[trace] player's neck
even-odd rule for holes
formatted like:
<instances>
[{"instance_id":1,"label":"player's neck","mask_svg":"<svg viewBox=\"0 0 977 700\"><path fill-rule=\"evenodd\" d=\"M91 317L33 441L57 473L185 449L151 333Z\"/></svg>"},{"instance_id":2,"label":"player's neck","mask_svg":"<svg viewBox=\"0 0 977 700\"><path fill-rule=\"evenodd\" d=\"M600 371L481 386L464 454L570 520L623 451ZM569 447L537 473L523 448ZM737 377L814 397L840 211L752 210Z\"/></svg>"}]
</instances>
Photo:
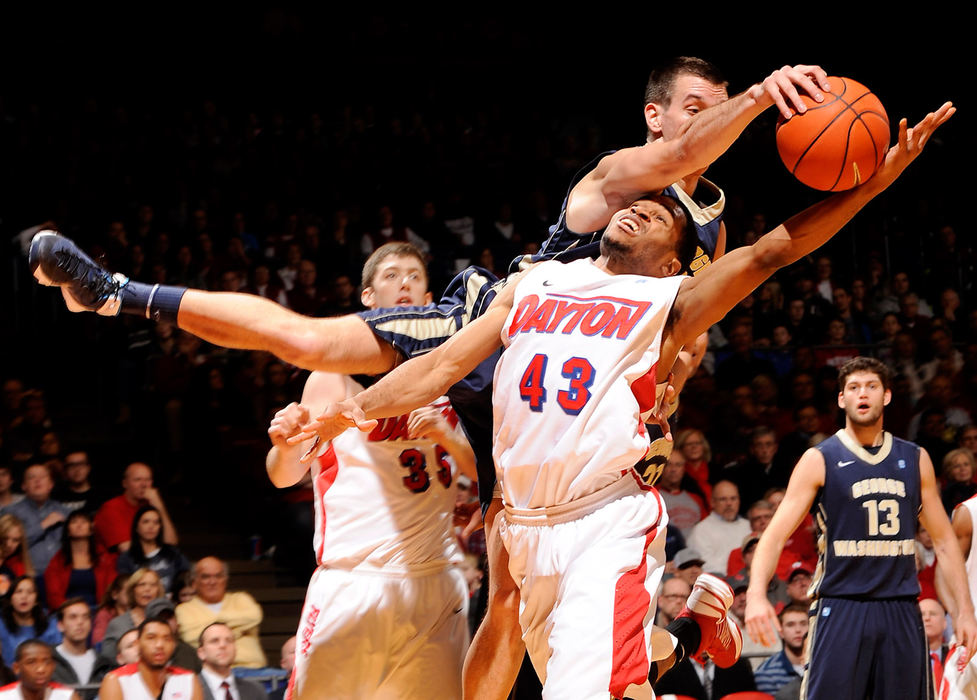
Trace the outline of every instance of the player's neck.
<instances>
[{"instance_id":1,"label":"player's neck","mask_svg":"<svg viewBox=\"0 0 977 700\"><path fill-rule=\"evenodd\" d=\"M855 424L850 420L846 420L846 432L860 445L867 447L881 446L883 441L884 434L881 416L878 421L870 425L859 425Z\"/></svg>"},{"instance_id":2,"label":"player's neck","mask_svg":"<svg viewBox=\"0 0 977 700\"><path fill-rule=\"evenodd\" d=\"M144 663L139 663L139 672L146 686L153 694L158 696L165 685L167 677L167 670L165 666L158 669L150 667Z\"/></svg>"}]
</instances>

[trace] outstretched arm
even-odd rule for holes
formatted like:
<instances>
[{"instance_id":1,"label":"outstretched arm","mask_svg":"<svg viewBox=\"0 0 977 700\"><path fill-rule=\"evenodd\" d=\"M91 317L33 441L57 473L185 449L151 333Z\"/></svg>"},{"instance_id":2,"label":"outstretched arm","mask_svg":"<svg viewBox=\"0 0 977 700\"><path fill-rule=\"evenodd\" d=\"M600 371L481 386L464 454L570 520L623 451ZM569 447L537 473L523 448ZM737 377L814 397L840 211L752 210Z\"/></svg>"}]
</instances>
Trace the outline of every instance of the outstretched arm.
<instances>
[{"instance_id":1,"label":"outstretched arm","mask_svg":"<svg viewBox=\"0 0 977 700\"><path fill-rule=\"evenodd\" d=\"M919 462L921 491L921 504L920 521L932 538L937 565L946 590L950 594L943 601L954 620L954 630L957 641L967 649L968 659L977 651L977 623L975 619L963 557L958 540L942 505L932 462L926 450L921 449Z\"/></svg>"},{"instance_id":2,"label":"outstretched arm","mask_svg":"<svg viewBox=\"0 0 977 700\"><path fill-rule=\"evenodd\" d=\"M787 539L809 511L825 478L825 466L823 457L819 450L812 448L804 453L792 472L784 498L758 542L751 565L745 621L751 638L766 646L772 646L778 638L774 630L779 631L779 622L772 606L766 596L768 585L775 572L777 563Z\"/></svg>"},{"instance_id":3,"label":"outstretched arm","mask_svg":"<svg viewBox=\"0 0 977 700\"><path fill-rule=\"evenodd\" d=\"M716 323L737 303L756 288L778 269L796 261L824 244L870 201L894 182L905 169L922 151L933 132L955 113L952 104L947 102L938 111L929 114L911 130L904 119L900 121L898 142L888 152L884 162L875 175L861 186L832 196L804 210L762 237L754 245L742 247L730 252L682 285L676 298L671 317L673 341L684 345Z\"/></svg>"},{"instance_id":4,"label":"outstretched arm","mask_svg":"<svg viewBox=\"0 0 977 700\"><path fill-rule=\"evenodd\" d=\"M345 377L338 374L322 372L313 372L307 380L303 392L301 403L292 403L276 413L269 426L268 433L273 446L269 451L266 458L266 469L270 480L276 487L283 488L298 483L309 469L308 463L302 461L304 450L302 446L288 444L287 440L300 432L302 426L309 422L310 411L320 411L331 402L340 401L345 398L347 394Z\"/></svg>"},{"instance_id":5,"label":"outstretched arm","mask_svg":"<svg viewBox=\"0 0 977 700\"><path fill-rule=\"evenodd\" d=\"M774 72L763 81L729 100L699 112L702 103L694 99L685 108L695 115L681 127L677 135L667 140L660 139L639 147L622 149L602 159L596 167L573 188L568 201L567 224L574 231L598 231L605 226L611 214L631 202L635 195L660 190L693 173L702 171L727 150L749 123L767 108L776 104L787 119L791 117L791 107L802 113L807 109L799 96L799 88L819 102L824 99L820 91L830 89L826 73L818 66L799 65L794 67L786 66Z\"/></svg>"},{"instance_id":6,"label":"outstretched arm","mask_svg":"<svg viewBox=\"0 0 977 700\"><path fill-rule=\"evenodd\" d=\"M330 371L342 374L378 374L391 370L398 362L401 356L392 346L378 338L360 317L353 315L330 318L314 318L301 315L259 296L240 293L210 292L187 290L181 299L178 316L178 326L212 344L230 348L267 351L290 363L305 369Z\"/></svg>"},{"instance_id":7,"label":"outstretched arm","mask_svg":"<svg viewBox=\"0 0 977 700\"><path fill-rule=\"evenodd\" d=\"M322 439L331 439L347 428L355 426L362 430L371 430L375 425L374 418L400 415L431 402L463 378L500 346L502 329L511 307L519 275L514 275L499 291L488 311L454 335L444 344L427 354L411 359L366 390L347 400L330 406L323 414L303 428L303 433L289 439L289 444L296 444L316 434Z\"/></svg>"}]
</instances>

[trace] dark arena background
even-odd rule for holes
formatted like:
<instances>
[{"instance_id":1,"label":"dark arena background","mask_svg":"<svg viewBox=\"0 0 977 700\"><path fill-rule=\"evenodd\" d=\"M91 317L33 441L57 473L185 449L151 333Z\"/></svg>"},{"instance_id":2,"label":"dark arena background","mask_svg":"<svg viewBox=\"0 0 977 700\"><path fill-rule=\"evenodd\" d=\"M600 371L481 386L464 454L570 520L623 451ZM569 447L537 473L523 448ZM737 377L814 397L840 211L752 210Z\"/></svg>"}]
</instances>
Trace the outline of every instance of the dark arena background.
<instances>
[{"instance_id":1,"label":"dark arena background","mask_svg":"<svg viewBox=\"0 0 977 700\"><path fill-rule=\"evenodd\" d=\"M688 386L678 426L701 428L713 444L714 467L742 458L752 429L771 420L792 431L791 372L807 367L818 380L818 407L831 422L832 368L823 359L842 346L898 361L870 304L889 295L894 275L907 272L911 287L941 318L944 289L956 290L962 304L947 324L964 363L952 373L950 404L977 416L977 327L971 162L974 152L972 65L950 17L931 22L899 17L900 30L869 25L830 30L793 23L770 39L744 21L652 19L652 8L614 18L562 14L555 22L500 11L432 16L433 10L360 13L350 10L223 10L159 6L69 12L56 17L10 16L0 26L5 61L0 90L0 376L4 381L0 462L13 470L16 491L25 466L41 461L59 470L66 451L87 450L97 487L114 497L124 467L135 460L149 463L190 558L214 553L237 563L230 587L269 591L266 605L265 645L272 657L295 624L311 559L311 504L304 489L274 490L263 473L268 421L280 407L299 397L306 373L263 354L223 350L133 317L113 319L67 312L58 291L36 285L27 267L22 231L48 221L110 266L138 278L214 289L247 288L257 268L266 265L273 279L291 252L315 265L318 316L357 310L361 238L377 230L382 208L431 244L431 288L437 297L461 260L504 269L513 251L545 237L575 172L602 151L643 142L642 92L651 65L674 54L702 56L722 68L734 95L786 63L812 63L867 84L885 104L893 129L903 115L913 124L948 99L960 109L905 174L820 252L776 275L785 305L805 279L818 281L819 258L828 257L832 285L865 281L867 334L832 346L813 319L800 339L779 350L787 369L763 383L748 375L719 383L705 372ZM823 196L797 183L780 164L774 142L775 110L767 110L706 174L726 190L729 249L741 244L761 214L768 228ZM911 417L945 399L902 391L891 408L893 432L907 431ZM754 318L754 352L768 352L772 340L759 317L776 312L759 293L733 315ZM920 367L938 356L928 337L921 337L909 360ZM731 353L717 333L716 363ZM515 231L515 242L500 237L497 222ZM929 439L956 440L947 425Z\"/></svg>"}]
</instances>

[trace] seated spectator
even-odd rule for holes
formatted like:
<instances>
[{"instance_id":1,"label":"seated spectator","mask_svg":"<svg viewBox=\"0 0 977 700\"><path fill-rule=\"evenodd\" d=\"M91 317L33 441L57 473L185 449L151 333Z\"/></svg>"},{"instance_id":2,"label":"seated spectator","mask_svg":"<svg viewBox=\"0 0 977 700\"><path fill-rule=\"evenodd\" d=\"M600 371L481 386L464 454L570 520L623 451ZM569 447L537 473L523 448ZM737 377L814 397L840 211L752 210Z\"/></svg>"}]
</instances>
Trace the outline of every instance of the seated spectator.
<instances>
[{"instance_id":1,"label":"seated spectator","mask_svg":"<svg viewBox=\"0 0 977 700\"><path fill-rule=\"evenodd\" d=\"M198 674L202 667L201 661L198 657L196 649L179 638L174 605L168 598L157 598L146 606L146 618L160 619L168 623L172 630L176 641L173 654L169 661L169 665L193 671Z\"/></svg>"},{"instance_id":2,"label":"seated spectator","mask_svg":"<svg viewBox=\"0 0 977 700\"><path fill-rule=\"evenodd\" d=\"M14 652L22 642L35 638L53 646L61 642L61 636L55 620L48 617L41 608L33 579L28 576L20 576L13 582L9 596L3 601L0 613L0 649L4 662L9 664L15 657Z\"/></svg>"},{"instance_id":3,"label":"seated spectator","mask_svg":"<svg viewBox=\"0 0 977 700\"><path fill-rule=\"evenodd\" d=\"M175 646L175 638L169 625L163 620L146 618L138 629L139 662L123 666L108 673L103 680L99 690L100 700L126 700L138 698L185 698L189 700L202 700L203 692L197 675L189 671L168 665Z\"/></svg>"},{"instance_id":4,"label":"seated spectator","mask_svg":"<svg viewBox=\"0 0 977 700\"><path fill-rule=\"evenodd\" d=\"M45 464L33 464L25 470L23 480L24 499L4 509L4 512L16 515L22 523L27 540L32 563L38 573L43 572L51 559L61 546L61 534L62 524L69 512L62 504L50 498L54 485L50 470Z\"/></svg>"},{"instance_id":5,"label":"seated spectator","mask_svg":"<svg viewBox=\"0 0 977 700\"><path fill-rule=\"evenodd\" d=\"M749 583L748 577L727 577L726 581L734 591L734 599L729 611L730 616L734 619L742 633L743 640L741 656L747 658L754 672L773 651L773 647L766 647L753 640L750 636L745 623L746 593Z\"/></svg>"},{"instance_id":6,"label":"seated spectator","mask_svg":"<svg viewBox=\"0 0 977 700\"><path fill-rule=\"evenodd\" d=\"M128 611L128 605L124 590L128 577L124 576L116 576L102 597L94 618L92 634L92 643L97 646L101 644L104 637L107 626L112 619Z\"/></svg>"},{"instance_id":7,"label":"seated spectator","mask_svg":"<svg viewBox=\"0 0 977 700\"><path fill-rule=\"evenodd\" d=\"M53 661L53 652L50 645L37 639L28 639L19 645L14 652L12 666L18 680L15 684L0 688L0 700L22 700L28 698L42 698L46 700L79 700L79 696L71 689L52 681L55 665Z\"/></svg>"},{"instance_id":8,"label":"seated spectator","mask_svg":"<svg viewBox=\"0 0 977 700\"><path fill-rule=\"evenodd\" d=\"M113 618L107 627L102 643L101 653L106 656L111 657L115 655L117 641L125 631L140 625L146 617L145 610L147 605L154 600L165 596L165 592L157 574L150 569L139 569L130 576L126 583L124 591L128 607L127 611Z\"/></svg>"},{"instance_id":9,"label":"seated spectator","mask_svg":"<svg viewBox=\"0 0 977 700\"><path fill-rule=\"evenodd\" d=\"M85 451L76 450L65 454L64 464L63 479L55 488L52 496L70 510L82 510L93 517L95 513L104 500L101 495L90 483L91 467L88 455Z\"/></svg>"},{"instance_id":10,"label":"seated spectator","mask_svg":"<svg viewBox=\"0 0 977 700\"><path fill-rule=\"evenodd\" d=\"M675 450L681 451L685 458L685 473L696 481L702 493L707 504L711 499L712 486L710 482L710 462L712 458L712 453L710 445L702 431L695 429L686 429L678 432L675 438Z\"/></svg>"},{"instance_id":11,"label":"seated spectator","mask_svg":"<svg viewBox=\"0 0 977 700\"><path fill-rule=\"evenodd\" d=\"M921 598L918 603L926 636L930 659L930 664L934 682L934 688L939 690L943 675L943 669L949 650L944 636L947 626L946 611L940 602L933 598Z\"/></svg>"},{"instance_id":12,"label":"seated spectator","mask_svg":"<svg viewBox=\"0 0 977 700\"><path fill-rule=\"evenodd\" d=\"M974 478L977 473L977 464L973 453L965 448L958 448L948 452L942 462L942 476L945 484L941 491L942 502L947 513L951 513L957 505L977 493L977 486L974 482Z\"/></svg>"},{"instance_id":13,"label":"seated spectator","mask_svg":"<svg viewBox=\"0 0 977 700\"><path fill-rule=\"evenodd\" d=\"M684 579L677 576L673 576L663 581L658 599L657 615L655 625L664 628L674 620L684 607L693 588Z\"/></svg>"},{"instance_id":14,"label":"seated spectator","mask_svg":"<svg viewBox=\"0 0 977 700\"><path fill-rule=\"evenodd\" d=\"M812 580L812 573L803 567L798 567L791 572L787 579L787 589L788 603L784 607L791 605L802 605L806 611L811 602L809 591Z\"/></svg>"},{"instance_id":15,"label":"seated spectator","mask_svg":"<svg viewBox=\"0 0 977 700\"><path fill-rule=\"evenodd\" d=\"M23 494L13 493L12 489L13 485L13 474L11 468L5 464L0 464L0 509L4 508L20 501L24 498Z\"/></svg>"},{"instance_id":16,"label":"seated spectator","mask_svg":"<svg viewBox=\"0 0 977 700\"><path fill-rule=\"evenodd\" d=\"M686 475L684 454L679 450L673 450L668 457L656 486L665 504L669 519L669 525L674 525L680 530L683 536L687 538L694 526L706 517L708 513L700 495L685 489L683 485L683 480Z\"/></svg>"},{"instance_id":17,"label":"seated spectator","mask_svg":"<svg viewBox=\"0 0 977 700\"><path fill-rule=\"evenodd\" d=\"M176 604L187 602L193 598L195 593L192 581L192 571L185 571L177 576L174 585L175 592L174 597Z\"/></svg>"},{"instance_id":18,"label":"seated spectator","mask_svg":"<svg viewBox=\"0 0 977 700\"><path fill-rule=\"evenodd\" d=\"M55 667L53 679L61 684L70 685L97 684L114 665L109 661L97 656L94 649L88 644L92 625L91 611L87 603L79 598L72 598L64 602L58 609L56 615L58 628L62 635L62 643L55 648L53 656ZM94 697L94 693L85 693L85 697Z\"/></svg>"},{"instance_id":19,"label":"seated spectator","mask_svg":"<svg viewBox=\"0 0 977 700\"><path fill-rule=\"evenodd\" d=\"M287 675L286 677L290 677L294 667L297 639L294 635L283 643L280 653L280 666ZM269 691L269 700L283 700L287 685L285 682L276 684L276 687Z\"/></svg>"},{"instance_id":20,"label":"seated spectator","mask_svg":"<svg viewBox=\"0 0 977 700\"><path fill-rule=\"evenodd\" d=\"M175 588L179 575L190 569L189 561L177 548L164 542L163 537L162 517L158 509L150 505L140 507L133 520L130 537L130 547L120 555L116 563L117 571L121 574L130 574L139 568L148 568L156 572L167 592L173 594L178 592Z\"/></svg>"},{"instance_id":21,"label":"seated spectator","mask_svg":"<svg viewBox=\"0 0 977 700\"><path fill-rule=\"evenodd\" d=\"M129 548L133 520L139 508L144 505L154 505L158 510L162 520L164 542L173 545L178 544L177 534L158 491L153 487L152 470L146 464L135 462L126 467L122 484L123 490L122 494L105 502L99 509L95 518L95 531L98 542L110 552L121 552Z\"/></svg>"},{"instance_id":22,"label":"seated spectator","mask_svg":"<svg viewBox=\"0 0 977 700\"><path fill-rule=\"evenodd\" d=\"M204 689L204 697L208 700L218 700L229 697L245 700L267 700L267 694L261 686L253 682L233 675L231 668L236 652L234 632L225 623L215 622L205 627L200 637L197 653L203 665L200 676Z\"/></svg>"},{"instance_id":23,"label":"seated spectator","mask_svg":"<svg viewBox=\"0 0 977 700\"><path fill-rule=\"evenodd\" d=\"M655 685L655 692L658 698L670 694L705 700L718 700L730 694L756 690L755 683L749 660L741 658L728 669L718 668L707 656L704 662L697 657L686 657L663 676Z\"/></svg>"},{"instance_id":24,"label":"seated spectator","mask_svg":"<svg viewBox=\"0 0 977 700\"><path fill-rule=\"evenodd\" d=\"M223 622L229 625L234 632L236 640L236 652L233 666L253 669L265 667L267 662L259 640L259 626L263 617L262 609L250 594L243 591L227 592L228 570L225 563L214 557L206 557L197 562L193 569L192 579L196 595L189 601L176 606L176 614L180 636L189 644L195 645L199 643L200 635L206 627L214 622Z\"/></svg>"},{"instance_id":25,"label":"seated spectator","mask_svg":"<svg viewBox=\"0 0 977 700\"><path fill-rule=\"evenodd\" d=\"M741 544L744 537L750 533L749 521L739 515L740 504L739 491L734 483L724 480L714 484L712 498L712 513L694 527L688 539L688 545L702 554L705 561L704 569L709 572L718 572L720 576L725 573L730 552Z\"/></svg>"},{"instance_id":26,"label":"seated spectator","mask_svg":"<svg viewBox=\"0 0 977 700\"><path fill-rule=\"evenodd\" d=\"M745 562L745 551L750 545L754 546L769 524L774 514L774 507L766 501L761 500L754 503L748 511L747 516L752 532L744 541L743 547L735 549L731 552L728 560L726 576L749 575L748 566ZM797 554L785 547L778 560L776 571L776 577L785 581L793 569L803 566L804 562Z\"/></svg>"},{"instance_id":27,"label":"seated spectator","mask_svg":"<svg viewBox=\"0 0 977 700\"><path fill-rule=\"evenodd\" d=\"M772 695L793 679L803 676L806 659L805 643L809 625L807 608L801 605L793 604L784 608L779 615L783 645L783 649L765 661L755 672L756 690Z\"/></svg>"},{"instance_id":28,"label":"seated spectator","mask_svg":"<svg viewBox=\"0 0 977 700\"><path fill-rule=\"evenodd\" d=\"M683 580L691 587L703 570L704 561L695 549L688 548L684 548L677 553L672 562L674 569L674 575Z\"/></svg>"},{"instance_id":29,"label":"seated spectator","mask_svg":"<svg viewBox=\"0 0 977 700\"><path fill-rule=\"evenodd\" d=\"M139 632L136 627L124 633L119 639L115 659L115 667L123 666L139 662ZM103 655L99 658L109 658Z\"/></svg>"},{"instance_id":30,"label":"seated spectator","mask_svg":"<svg viewBox=\"0 0 977 700\"><path fill-rule=\"evenodd\" d=\"M0 518L0 595L6 595L10 585L15 578L26 574L33 578L36 573L31 560L23 526L20 520L15 515L3 514Z\"/></svg>"},{"instance_id":31,"label":"seated spectator","mask_svg":"<svg viewBox=\"0 0 977 700\"><path fill-rule=\"evenodd\" d=\"M96 607L115 577L115 572L111 556L96 546L90 514L78 509L70 514L62 531L62 547L52 559L44 574L45 590L49 610L57 610L66 599L80 597L92 608Z\"/></svg>"}]
</instances>

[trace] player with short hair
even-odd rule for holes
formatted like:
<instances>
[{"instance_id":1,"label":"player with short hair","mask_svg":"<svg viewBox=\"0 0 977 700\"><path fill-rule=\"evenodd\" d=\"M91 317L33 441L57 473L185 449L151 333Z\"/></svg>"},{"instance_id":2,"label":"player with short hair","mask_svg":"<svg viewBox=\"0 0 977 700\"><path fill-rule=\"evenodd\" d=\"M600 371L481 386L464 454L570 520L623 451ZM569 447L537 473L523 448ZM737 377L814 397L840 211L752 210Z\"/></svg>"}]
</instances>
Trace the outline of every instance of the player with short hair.
<instances>
[{"instance_id":1,"label":"player with short hair","mask_svg":"<svg viewBox=\"0 0 977 700\"><path fill-rule=\"evenodd\" d=\"M166 665L174 652L176 640L169 623L163 619L150 617L145 619L138 627L139 661L111 671L104 678L99 689L99 697L104 700L203 700L203 691L199 679L192 671Z\"/></svg>"},{"instance_id":2,"label":"player with short hair","mask_svg":"<svg viewBox=\"0 0 977 700\"><path fill-rule=\"evenodd\" d=\"M331 407L292 442L316 435L329 439L351 426L371 431L374 418L401 413L440 394L503 344L506 348L496 370L494 455L506 511L497 525L509 555L509 568L520 587L520 622L536 671L544 681L544 697L651 697L648 666L669 640L665 634L651 634L655 592L663 569L665 516L657 493L644 485L632 467L649 445L642 419L654 406L655 368L670 367L681 350L778 269L815 250L896 179L954 110L948 102L910 130L902 120L898 139L875 176L860 187L833 196L803 211L751 245L731 252L693 278L675 276L683 267L679 255L687 231L669 196L646 195L614 214L601 239L601 257L595 262L583 260L565 265L542 263L503 287L488 311L438 349L407 362L361 394Z\"/></svg>"},{"instance_id":3,"label":"player with short hair","mask_svg":"<svg viewBox=\"0 0 977 700\"><path fill-rule=\"evenodd\" d=\"M812 596L809 666L802 687L802 697L916 699L932 695L928 647L917 602L920 590L915 563L915 535L920 523L932 535L938 565L949 584L951 608L961 643L972 650L977 638L977 625L960 554L940 498L932 463L926 450L883 431L883 412L891 397L889 368L874 358L858 357L847 362L840 368L838 404L846 413L846 427L805 453L796 466L784 498L760 540L752 563L746 619L750 635L762 643L771 641L770 627L775 618L765 592L786 539L816 502L820 558L811 588Z\"/></svg>"},{"instance_id":4,"label":"player with short hair","mask_svg":"<svg viewBox=\"0 0 977 700\"><path fill-rule=\"evenodd\" d=\"M79 696L69 687L51 681L55 668L52 648L43 641L36 639L28 639L16 647L12 669L18 677L18 681L0 688L0 700L79 700Z\"/></svg>"},{"instance_id":5,"label":"player with short hair","mask_svg":"<svg viewBox=\"0 0 977 700\"><path fill-rule=\"evenodd\" d=\"M311 580L301 617L289 698L462 697L462 666L468 646L467 586L458 566L462 558L453 529L454 479L458 468L474 478L474 454L457 427L457 417L443 396L422 409L390 419L368 435L351 432L319 445L312 468L316 525L314 544L318 567ZM363 390L357 378L314 371L307 381L300 404L293 403L277 413L268 431L273 444L267 458L268 476L277 487L291 486L309 473L309 464L301 460L306 449L286 442L309 421L310 412ZM364 266L362 301L365 307L418 307L430 299L422 253L409 243L388 243L375 250Z\"/></svg>"}]
</instances>

